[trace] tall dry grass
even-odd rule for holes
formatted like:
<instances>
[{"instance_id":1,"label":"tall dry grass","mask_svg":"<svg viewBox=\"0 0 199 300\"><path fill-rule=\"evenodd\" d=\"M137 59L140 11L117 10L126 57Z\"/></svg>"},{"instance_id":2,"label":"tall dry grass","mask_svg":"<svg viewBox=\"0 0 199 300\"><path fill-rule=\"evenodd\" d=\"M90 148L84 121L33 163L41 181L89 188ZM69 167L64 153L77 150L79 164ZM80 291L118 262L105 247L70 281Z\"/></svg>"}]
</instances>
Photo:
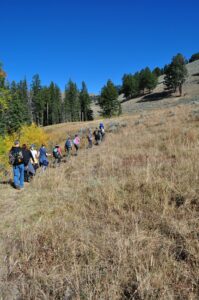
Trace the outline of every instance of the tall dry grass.
<instances>
[{"instance_id":1,"label":"tall dry grass","mask_svg":"<svg viewBox=\"0 0 199 300\"><path fill-rule=\"evenodd\" d=\"M139 117L126 117L127 127L114 134L107 134L106 139L101 145L90 150L82 149L78 157L74 157L68 162L39 176L22 192L15 194L8 210L4 203L12 198L1 200L3 219L0 223L3 244L1 248L3 263L0 274L1 282L0 286L2 299L163 299L199 299L199 227L198 222L199 204L198 200L199 184L199 142L198 123L190 121L188 117L188 108L176 108L174 117L170 117L168 111L162 111ZM133 119L137 118L142 119L136 127ZM7 187L7 192L11 198L11 190Z\"/></svg>"}]
</instances>

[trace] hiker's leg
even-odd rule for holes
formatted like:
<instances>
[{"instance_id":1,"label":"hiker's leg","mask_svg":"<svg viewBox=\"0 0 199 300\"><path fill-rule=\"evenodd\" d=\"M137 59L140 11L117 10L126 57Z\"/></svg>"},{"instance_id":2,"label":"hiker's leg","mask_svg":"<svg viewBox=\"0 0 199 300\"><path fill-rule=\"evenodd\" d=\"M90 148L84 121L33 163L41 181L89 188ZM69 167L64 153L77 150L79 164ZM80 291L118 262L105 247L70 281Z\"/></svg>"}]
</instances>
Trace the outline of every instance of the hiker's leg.
<instances>
[{"instance_id":1,"label":"hiker's leg","mask_svg":"<svg viewBox=\"0 0 199 300\"><path fill-rule=\"evenodd\" d=\"M56 169L57 163L57 158L55 158L53 164Z\"/></svg>"},{"instance_id":2,"label":"hiker's leg","mask_svg":"<svg viewBox=\"0 0 199 300\"><path fill-rule=\"evenodd\" d=\"M75 145L76 152L76 156L78 153L78 145Z\"/></svg>"},{"instance_id":3,"label":"hiker's leg","mask_svg":"<svg viewBox=\"0 0 199 300\"><path fill-rule=\"evenodd\" d=\"M89 143L89 147L92 148L92 140L90 140Z\"/></svg>"},{"instance_id":4,"label":"hiker's leg","mask_svg":"<svg viewBox=\"0 0 199 300\"><path fill-rule=\"evenodd\" d=\"M29 162L28 165L28 176L30 177L35 175L35 170L31 162Z\"/></svg>"},{"instance_id":5,"label":"hiker's leg","mask_svg":"<svg viewBox=\"0 0 199 300\"><path fill-rule=\"evenodd\" d=\"M19 166L20 178L20 188L23 188L24 186L24 164L20 164Z\"/></svg>"},{"instance_id":6,"label":"hiker's leg","mask_svg":"<svg viewBox=\"0 0 199 300\"><path fill-rule=\"evenodd\" d=\"M19 170L19 166L13 166L13 176L14 186L17 187L15 188L20 187L19 177L20 175Z\"/></svg>"},{"instance_id":7,"label":"hiker's leg","mask_svg":"<svg viewBox=\"0 0 199 300\"><path fill-rule=\"evenodd\" d=\"M71 148L68 148L67 151L67 155L68 159L70 159L71 153Z\"/></svg>"}]
</instances>

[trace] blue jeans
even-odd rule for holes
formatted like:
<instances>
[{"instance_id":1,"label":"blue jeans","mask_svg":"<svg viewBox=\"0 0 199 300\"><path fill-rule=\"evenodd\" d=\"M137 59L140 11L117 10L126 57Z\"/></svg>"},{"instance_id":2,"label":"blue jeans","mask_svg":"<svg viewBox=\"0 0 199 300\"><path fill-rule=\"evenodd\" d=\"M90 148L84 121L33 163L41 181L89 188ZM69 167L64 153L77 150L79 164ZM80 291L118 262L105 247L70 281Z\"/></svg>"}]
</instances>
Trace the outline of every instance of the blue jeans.
<instances>
[{"instance_id":1,"label":"blue jeans","mask_svg":"<svg viewBox=\"0 0 199 300\"><path fill-rule=\"evenodd\" d=\"M14 182L14 186L17 187L23 188L24 186L24 164L20 164L20 165L13 166L13 170Z\"/></svg>"}]
</instances>

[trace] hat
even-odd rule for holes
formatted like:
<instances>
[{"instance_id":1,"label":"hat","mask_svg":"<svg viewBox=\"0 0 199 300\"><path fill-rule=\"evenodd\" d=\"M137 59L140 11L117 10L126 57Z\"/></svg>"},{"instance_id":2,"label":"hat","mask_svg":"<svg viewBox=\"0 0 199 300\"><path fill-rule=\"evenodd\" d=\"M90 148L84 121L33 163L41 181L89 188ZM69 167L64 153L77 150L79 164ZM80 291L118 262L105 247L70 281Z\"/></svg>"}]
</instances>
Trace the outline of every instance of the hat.
<instances>
[{"instance_id":1,"label":"hat","mask_svg":"<svg viewBox=\"0 0 199 300\"><path fill-rule=\"evenodd\" d=\"M19 145L19 141L17 140L15 140L14 145Z\"/></svg>"}]
</instances>

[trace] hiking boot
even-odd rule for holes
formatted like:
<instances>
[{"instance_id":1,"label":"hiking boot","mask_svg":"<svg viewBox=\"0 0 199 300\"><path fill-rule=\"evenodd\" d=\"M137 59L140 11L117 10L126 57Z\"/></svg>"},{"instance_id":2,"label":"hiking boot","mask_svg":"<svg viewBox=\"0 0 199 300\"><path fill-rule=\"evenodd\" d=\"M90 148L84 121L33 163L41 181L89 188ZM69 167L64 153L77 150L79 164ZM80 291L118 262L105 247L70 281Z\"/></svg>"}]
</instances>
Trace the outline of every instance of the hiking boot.
<instances>
[{"instance_id":1,"label":"hiking boot","mask_svg":"<svg viewBox=\"0 0 199 300\"><path fill-rule=\"evenodd\" d=\"M15 189L20 190L20 186L14 186Z\"/></svg>"}]
</instances>

